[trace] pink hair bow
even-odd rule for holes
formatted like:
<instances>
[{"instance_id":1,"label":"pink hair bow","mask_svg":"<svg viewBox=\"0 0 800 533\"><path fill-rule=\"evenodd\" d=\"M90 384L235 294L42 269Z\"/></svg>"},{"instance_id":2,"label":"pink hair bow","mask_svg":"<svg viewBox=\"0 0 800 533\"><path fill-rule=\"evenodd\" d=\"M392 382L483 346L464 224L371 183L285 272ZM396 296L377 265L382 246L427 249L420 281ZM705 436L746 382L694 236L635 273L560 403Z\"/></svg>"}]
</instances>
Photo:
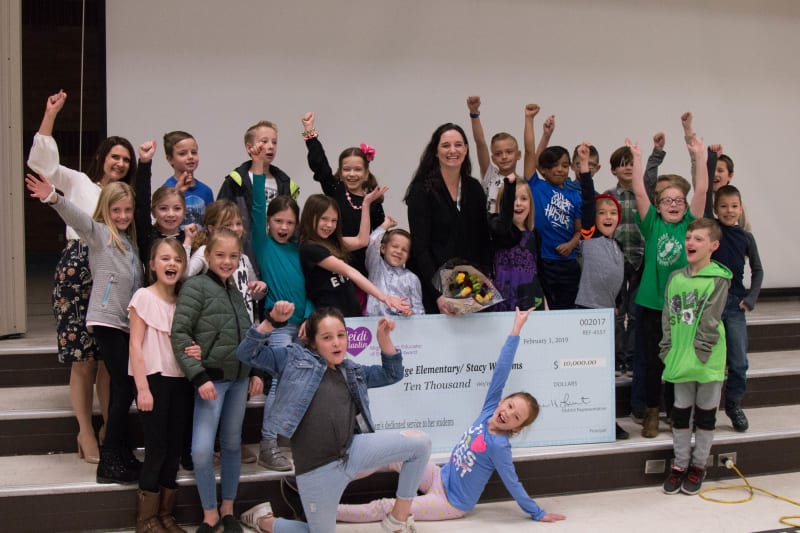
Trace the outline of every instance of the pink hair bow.
<instances>
[{"instance_id":1,"label":"pink hair bow","mask_svg":"<svg viewBox=\"0 0 800 533\"><path fill-rule=\"evenodd\" d=\"M375 154L375 148L367 144L363 143L361 143L359 147L366 156L367 160L371 162L372 161L374 160Z\"/></svg>"}]
</instances>

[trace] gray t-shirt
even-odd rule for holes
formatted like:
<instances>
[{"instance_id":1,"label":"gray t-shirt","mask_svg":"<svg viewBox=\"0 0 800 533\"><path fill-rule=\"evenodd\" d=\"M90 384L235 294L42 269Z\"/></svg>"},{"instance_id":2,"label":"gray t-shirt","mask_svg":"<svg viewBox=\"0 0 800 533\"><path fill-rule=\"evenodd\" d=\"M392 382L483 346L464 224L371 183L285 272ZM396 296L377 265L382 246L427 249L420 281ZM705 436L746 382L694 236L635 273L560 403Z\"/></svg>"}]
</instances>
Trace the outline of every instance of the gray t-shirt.
<instances>
[{"instance_id":1,"label":"gray t-shirt","mask_svg":"<svg viewBox=\"0 0 800 533\"><path fill-rule=\"evenodd\" d=\"M340 370L327 368L318 388L304 416L291 439L291 445L296 475L304 474L328 463L345 458L355 431L356 407L351 396L344 376Z\"/></svg>"}]
</instances>

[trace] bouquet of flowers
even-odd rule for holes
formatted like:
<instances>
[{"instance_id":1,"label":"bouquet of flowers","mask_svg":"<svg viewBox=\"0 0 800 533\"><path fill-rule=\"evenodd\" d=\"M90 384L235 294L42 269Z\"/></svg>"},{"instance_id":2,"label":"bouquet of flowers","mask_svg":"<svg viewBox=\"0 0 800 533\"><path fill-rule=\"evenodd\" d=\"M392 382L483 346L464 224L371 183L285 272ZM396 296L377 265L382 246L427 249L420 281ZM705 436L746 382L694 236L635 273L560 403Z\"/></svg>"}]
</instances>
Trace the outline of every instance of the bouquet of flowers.
<instances>
[{"instance_id":1,"label":"bouquet of flowers","mask_svg":"<svg viewBox=\"0 0 800 533\"><path fill-rule=\"evenodd\" d=\"M501 302L503 298L492 283L491 279L470 263L458 260L450 260L437 271L433 281L435 288L442 293L452 310L457 314L473 313L489 307Z\"/></svg>"}]
</instances>

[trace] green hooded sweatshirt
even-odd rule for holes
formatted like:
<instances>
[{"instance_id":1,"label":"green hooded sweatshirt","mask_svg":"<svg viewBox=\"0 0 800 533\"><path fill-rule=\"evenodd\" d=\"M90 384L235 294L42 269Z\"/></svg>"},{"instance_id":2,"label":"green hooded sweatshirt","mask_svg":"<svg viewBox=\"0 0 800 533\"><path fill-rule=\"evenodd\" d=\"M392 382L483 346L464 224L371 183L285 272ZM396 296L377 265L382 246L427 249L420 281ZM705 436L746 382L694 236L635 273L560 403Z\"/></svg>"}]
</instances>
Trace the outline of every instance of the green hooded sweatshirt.
<instances>
[{"instance_id":1,"label":"green hooded sweatshirt","mask_svg":"<svg viewBox=\"0 0 800 533\"><path fill-rule=\"evenodd\" d=\"M672 273L667 283L665 303L662 318L663 336L660 345L660 356L665 365L663 380L674 383L689 382L705 383L724 380L726 357L726 344L724 327L720 318L726 304L732 274L727 268L713 260L709 265L692 275L689 265Z\"/></svg>"}]
</instances>

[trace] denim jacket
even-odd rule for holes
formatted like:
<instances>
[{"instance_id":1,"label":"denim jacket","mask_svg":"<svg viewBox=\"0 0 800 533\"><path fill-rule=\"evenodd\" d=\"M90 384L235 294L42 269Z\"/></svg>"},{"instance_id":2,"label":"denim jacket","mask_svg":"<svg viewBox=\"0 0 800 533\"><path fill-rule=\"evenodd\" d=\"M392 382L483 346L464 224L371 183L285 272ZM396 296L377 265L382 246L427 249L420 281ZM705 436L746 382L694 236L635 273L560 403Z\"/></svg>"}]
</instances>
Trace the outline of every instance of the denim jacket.
<instances>
[{"instance_id":1,"label":"denim jacket","mask_svg":"<svg viewBox=\"0 0 800 533\"><path fill-rule=\"evenodd\" d=\"M273 423L281 435L291 437L297 428L318 388L327 367L326 361L316 353L297 344L275 347L268 345L269 336L262 333L254 326L249 329L245 338L237 349L237 356L243 363L265 371L279 380L274 405L268 416L268 422ZM382 387L399 382L403 378L404 372L400 350L395 355L381 354L382 365L363 366L346 358L339 367L344 375L357 409L362 415L368 427L368 432L374 432L374 427L369 408L368 388Z\"/></svg>"}]
</instances>

